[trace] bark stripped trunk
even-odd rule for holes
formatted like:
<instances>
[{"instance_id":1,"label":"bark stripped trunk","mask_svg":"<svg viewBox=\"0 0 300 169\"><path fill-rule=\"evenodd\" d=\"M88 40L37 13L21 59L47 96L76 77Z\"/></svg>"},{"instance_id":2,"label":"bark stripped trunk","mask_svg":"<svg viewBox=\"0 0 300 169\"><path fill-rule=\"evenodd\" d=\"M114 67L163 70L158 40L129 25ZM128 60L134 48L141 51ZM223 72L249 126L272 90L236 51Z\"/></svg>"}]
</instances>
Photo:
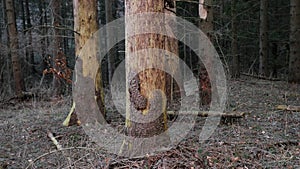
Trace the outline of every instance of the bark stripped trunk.
<instances>
[{"instance_id":1,"label":"bark stripped trunk","mask_svg":"<svg viewBox=\"0 0 300 169\"><path fill-rule=\"evenodd\" d=\"M158 54L151 51L140 51L144 49L165 49L165 37L162 35L150 33L146 34L143 34L126 37L126 56L125 60L126 66L126 85L128 86L129 90L126 95L126 129L127 133L132 139L126 141L122 148L121 153L136 151L144 151L144 147L133 147L138 140L134 138L146 138L161 134L167 129L166 102L165 98L162 98L162 93L165 93L166 88L165 85L166 78L165 77L165 72L157 69L147 69L139 73L138 68L145 67L159 63L164 65L163 59L159 59L160 55L156 57ZM143 22L143 18L138 18L134 21L131 20L129 25L128 15L146 12L164 12L164 0L153 0L149 1L131 0L125 0L125 14L126 34L131 31L135 32L135 30L139 29L141 26L146 29L149 28L152 23L147 23ZM144 152L151 151L152 148L162 144L162 140L157 140L152 142L153 146L148 146L146 151ZM138 58L133 54L139 51L143 57ZM152 93L156 89L161 90L161 92L156 94ZM156 20L153 17L153 23L158 23L162 20ZM147 121L147 119L152 119L151 121ZM163 27L158 28L163 30ZM157 117L158 114L158 118L152 118Z\"/></svg>"},{"instance_id":2,"label":"bark stripped trunk","mask_svg":"<svg viewBox=\"0 0 300 169\"><path fill-rule=\"evenodd\" d=\"M98 30L97 13L97 9L96 0L85 0L84 2L81 0L74 0L74 24L75 34L75 43L76 47L75 50L76 56L79 56L82 49L89 38ZM101 68L99 65L95 79L95 98L97 102L100 111L105 118L104 95L102 85ZM76 124L79 125L80 123L76 117L75 110L75 102L73 102L73 105L68 116L62 125L68 126ZM97 43L91 43L85 51L88 53L81 53L84 55L83 59L90 57L96 57L97 49ZM88 64L83 64L82 70L84 75L86 71L91 69ZM87 61L83 60L83 63L88 63Z\"/></svg>"},{"instance_id":3,"label":"bark stripped trunk","mask_svg":"<svg viewBox=\"0 0 300 169\"><path fill-rule=\"evenodd\" d=\"M260 37L259 48L260 46L259 53L259 74L267 76L268 74L268 67L267 63L268 51L268 0L261 0L260 3Z\"/></svg>"},{"instance_id":4,"label":"bark stripped trunk","mask_svg":"<svg viewBox=\"0 0 300 169\"><path fill-rule=\"evenodd\" d=\"M19 97L23 96L22 95L22 91L26 90L25 89L25 86L24 81L22 75L21 67L19 58L18 53L18 47L19 49L18 40L18 35L16 26L15 13L13 0L6 0L6 12L8 27L8 31L10 43L10 51L12 63L13 72L15 88L15 94Z\"/></svg>"},{"instance_id":5,"label":"bark stripped trunk","mask_svg":"<svg viewBox=\"0 0 300 169\"><path fill-rule=\"evenodd\" d=\"M291 82L300 83L300 1L298 0L292 0L290 1L291 5L290 14L291 14L290 23L290 52L289 71L289 75L288 79L290 83Z\"/></svg>"}]
</instances>

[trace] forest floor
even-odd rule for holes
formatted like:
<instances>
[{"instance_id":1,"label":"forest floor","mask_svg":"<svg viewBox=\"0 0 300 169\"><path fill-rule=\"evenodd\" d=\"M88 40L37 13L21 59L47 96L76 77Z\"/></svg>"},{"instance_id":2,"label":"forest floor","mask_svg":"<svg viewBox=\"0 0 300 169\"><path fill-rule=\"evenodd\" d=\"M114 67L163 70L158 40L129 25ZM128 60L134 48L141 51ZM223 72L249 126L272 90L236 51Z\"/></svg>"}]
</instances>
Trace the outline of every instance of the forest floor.
<instances>
[{"instance_id":1,"label":"forest floor","mask_svg":"<svg viewBox=\"0 0 300 169\"><path fill-rule=\"evenodd\" d=\"M246 112L246 116L229 124L221 123L211 137L203 143L200 143L194 131L201 129L201 116L199 122L186 138L181 141L178 145L171 149L152 156L130 159L111 154L100 148L86 135L81 126L63 127L62 123L71 107L71 98L67 98L57 101L29 101L18 103L10 102L0 103L0 169L9 168L103 168L186 168L194 169L201 168L236 168L240 169L261 168L300 168L300 112L275 109L279 105L291 105L300 106L300 86L280 81L275 82L244 77L238 80L228 82L229 93L228 111L234 109L239 112ZM53 134L63 148L59 151L48 136L49 132Z\"/></svg>"}]
</instances>

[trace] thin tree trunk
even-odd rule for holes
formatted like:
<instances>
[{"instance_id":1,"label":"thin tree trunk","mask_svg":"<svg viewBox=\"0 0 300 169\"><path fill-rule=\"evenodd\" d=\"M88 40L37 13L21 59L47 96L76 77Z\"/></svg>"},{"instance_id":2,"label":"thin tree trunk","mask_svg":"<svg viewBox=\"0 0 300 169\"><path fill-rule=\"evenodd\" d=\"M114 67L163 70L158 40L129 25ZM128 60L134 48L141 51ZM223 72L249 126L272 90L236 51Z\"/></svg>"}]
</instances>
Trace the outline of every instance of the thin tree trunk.
<instances>
[{"instance_id":1,"label":"thin tree trunk","mask_svg":"<svg viewBox=\"0 0 300 169\"><path fill-rule=\"evenodd\" d=\"M23 32L26 28L26 25L25 12L24 2L25 1L21 0L21 4L20 2L21 6L22 14L22 22Z\"/></svg>"},{"instance_id":2,"label":"thin tree trunk","mask_svg":"<svg viewBox=\"0 0 300 169\"><path fill-rule=\"evenodd\" d=\"M213 2L212 0L204 0L204 8L206 9L207 13L207 18L205 19L200 20L200 24L199 25L201 30L212 40L212 35L214 27L213 22L213 10L212 6Z\"/></svg>"},{"instance_id":3,"label":"thin tree trunk","mask_svg":"<svg viewBox=\"0 0 300 169\"><path fill-rule=\"evenodd\" d=\"M290 0L291 6L290 12L291 16L290 21L290 53L289 70L289 74L288 78L289 82L291 82L300 83L300 1L298 0Z\"/></svg>"},{"instance_id":4,"label":"thin tree trunk","mask_svg":"<svg viewBox=\"0 0 300 169\"><path fill-rule=\"evenodd\" d=\"M232 77L234 78L238 78L240 77L239 62L238 48L237 37L237 24L236 19L237 21L236 2L237 4L236 0L232 0L231 3L231 8L232 15L231 13L232 21L231 25L232 29L232 34L231 51L233 59L232 66L233 64L232 73Z\"/></svg>"},{"instance_id":5,"label":"thin tree trunk","mask_svg":"<svg viewBox=\"0 0 300 169\"><path fill-rule=\"evenodd\" d=\"M7 70L4 76L4 78L7 84L7 90L6 90L9 95L10 95L14 92L11 85L12 84L11 80L12 82L11 72L12 68L11 70L12 65L11 62L11 57L7 56L5 60L6 60L5 62L6 66L6 70ZM6 0L2 0L1 2L2 2L3 7L2 16L3 14L4 23L8 23L7 21L6 4ZM4 29L3 37L4 36L6 44L6 47L9 48L9 40L10 42L9 37L8 29L6 26Z\"/></svg>"},{"instance_id":6,"label":"thin tree trunk","mask_svg":"<svg viewBox=\"0 0 300 169\"><path fill-rule=\"evenodd\" d=\"M30 28L32 27L31 20L30 15L31 17L30 11L29 0L26 0L25 3L26 18L26 22L27 24L26 29L28 29L27 33L29 40L27 44L28 45L28 49L26 51L27 54L26 54L28 62L29 62L30 66L29 65L30 70L30 73L34 73L35 69L34 68L34 57L32 43L32 33Z\"/></svg>"},{"instance_id":7,"label":"thin tree trunk","mask_svg":"<svg viewBox=\"0 0 300 169\"><path fill-rule=\"evenodd\" d=\"M18 47L19 49L18 40L18 35L16 26L15 13L13 0L6 0L6 11L8 27L8 30L10 42L10 51L12 63L13 72L15 85L15 94L19 97L23 96L22 95L22 91L26 90L25 89L25 86L22 74L19 56L18 55Z\"/></svg>"},{"instance_id":8,"label":"thin tree trunk","mask_svg":"<svg viewBox=\"0 0 300 169\"><path fill-rule=\"evenodd\" d=\"M170 67L173 74L173 77L169 75L166 75L166 93L168 102L167 102L169 110L177 110L179 103L180 105L179 100L181 95L184 97L185 93L179 89L184 89L183 84L183 79L181 75L180 67L179 62L179 57L175 58L176 57L172 57L167 61L166 66ZM171 52L173 56L179 56L178 44L177 40L166 36L165 41L165 50ZM177 28L171 28L173 27L167 23L172 23L171 21L165 20L166 25L168 30L173 30ZM165 13L172 15L176 15L174 13L168 10L165 10ZM174 4L174 8L172 9L175 13L176 11L176 4ZM179 81L175 81L174 77L178 77Z\"/></svg>"},{"instance_id":9,"label":"thin tree trunk","mask_svg":"<svg viewBox=\"0 0 300 169\"><path fill-rule=\"evenodd\" d=\"M204 66L202 62L200 61L199 65L200 65L199 75L200 83L199 81L200 87L200 95L201 105L209 105L211 101L212 93L212 91L210 81L211 77L208 76L208 70L206 69L211 69L212 67L212 61L208 60L207 63L208 64ZM205 19L200 19L199 22L199 26L202 31L207 35L210 40L214 39L213 38L212 35L214 26L213 25L213 15L212 0L204 0L204 9L206 9L207 13L207 18Z\"/></svg>"},{"instance_id":10,"label":"thin tree trunk","mask_svg":"<svg viewBox=\"0 0 300 169\"><path fill-rule=\"evenodd\" d=\"M61 44L62 40L60 36L60 32L58 28L60 25L60 13L61 15L60 8L60 0L53 0L51 6L52 4L52 8L53 14L52 12L53 20L54 33L53 48L53 57L54 61L53 66L57 71L60 71L60 68L58 64L57 64L60 60L64 59L64 55L62 55L63 52L61 48ZM54 89L53 96L55 97L59 97L62 93L62 87L63 87L61 79L57 78L59 77L55 75L53 77L53 91Z\"/></svg>"},{"instance_id":11,"label":"thin tree trunk","mask_svg":"<svg viewBox=\"0 0 300 169\"><path fill-rule=\"evenodd\" d=\"M110 84L112 77L115 67L116 50L111 50L107 53L108 61L108 81ZM105 0L105 10L106 22L107 24L112 21L114 20L113 13L113 8L114 0ZM107 29L107 34L106 32L107 37L106 40L106 44L107 46L111 46L111 38L113 33L115 32L113 28L109 28L111 29Z\"/></svg>"},{"instance_id":12,"label":"thin tree trunk","mask_svg":"<svg viewBox=\"0 0 300 169\"><path fill-rule=\"evenodd\" d=\"M261 75L268 76L268 67L267 63L268 53L268 0L261 0L260 3L260 31L259 54L259 74Z\"/></svg>"}]
</instances>

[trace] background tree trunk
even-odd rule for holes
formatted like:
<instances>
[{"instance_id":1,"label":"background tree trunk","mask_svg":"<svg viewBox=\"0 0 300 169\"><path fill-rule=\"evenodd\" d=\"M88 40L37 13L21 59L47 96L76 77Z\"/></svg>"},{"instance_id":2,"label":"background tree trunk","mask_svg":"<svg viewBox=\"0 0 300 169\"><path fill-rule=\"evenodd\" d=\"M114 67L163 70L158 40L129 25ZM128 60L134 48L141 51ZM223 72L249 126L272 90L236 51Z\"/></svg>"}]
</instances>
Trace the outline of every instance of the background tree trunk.
<instances>
[{"instance_id":1,"label":"background tree trunk","mask_svg":"<svg viewBox=\"0 0 300 169\"><path fill-rule=\"evenodd\" d=\"M211 0L204 0L204 8L206 9L207 13L207 18L205 19L201 19L200 22L199 26L202 31L207 34L207 35L211 40L213 39L212 34L214 29L213 20L213 1ZM199 5L201 5L200 3Z\"/></svg>"},{"instance_id":2,"label":"background tree trunk","mask_svg":"<svg viewBox=\"0 0 300 169\"><path fill-rule=\"evenodd\" d=\"M167 104L168 110L173 110L175 111L180 103L178 102L182 93L183 96L185 94L179 89L184 89L183 84L183 79L181 75L180 67L179 62L179 58L178 40L169 37L165 37L165 50L171 52L173 56L178 56L177 58L172 57L167 61L166 66L169 66L174 76L179 77L177 78L181 81L175 81L175 79L171 76L166 74L166 86ZM165 20L166 25L168 30L173 30L177 28L171 28L173 27L167 23L172 23L171 21ZM165 8L165 13L172 15L176 15L174 13L166 9ZM174 4L174 8L170 8L175 12L176 12L176 4Z\"/></svg>"},{"instance_id":3,"label":"background tree trunk","mask_svg":"<svg viewBox=\"0 0 300 169\"><path fill-rule=\"evenodd\" d=\"M259 51L259 74L261 75L268 76L268 64L267 60L268 56L268 0L260 0L260 32Z\"/></svg>"},{"instance_id":4,"label":"background tree trunk","mask_svg":"<svg viewBox=\"0 0 300 169\"><path fill-rule=\"evenodd\" d=\"M57 71L61 71L58 63L64 59L66 59L62 57L65 57L62 50L62 45L61 31L59 30L61 19L60 20L61 14L60 10L61 5L60 0L53 0L51 6L52 4L52 9L53 13L52 14L53 18L53 22L52 24L54 32L53 43L53 61L53 68L57 70ZM56 97L60 97L60 94L61 96L63 90L61 89L63 88L62 81L58 76L54 75L53 78L53 91L54 89L53 96Z\"/></svg>"},{"instance_id":5,"label":"background tree trunk","mask_svg":"<svg viewBox=\"0 0 300 169\"><path fill-rule=\"evenodd\" d=\"M200 87L200 95L201 105L209 105L211 101L212 93L211 85L210 82L210 78L212 78L208 76L208 71L205 69L210 69L212 64L211 65L211 61L208 61L209 64L204 66L200 59L199 61L199 67L200 65L199 71L199 75L200 83L199 81ZM213 39L212 35L214 26L213 23L213 7L212 9L213 1L211 0L205 0L203 5L207 12L207 18L199 20L199 26L202 31L206 34L208 38L212 41ZM201 5L203 4L198 4Z\"/></svg>"},{"instance_id":6,"label":"background tree trunk","mask_svg":"<svg viewBox=\"0 0 300 169\"><path fill-rule=\"evenodd\" d=\"M232 59L233 59L232 64L232 77L235 78L239 78L240 76L239 59L238 50L237 27L237 21L236 23L237 17L236 0L231 0L231 11L232 23L231 21L232 37L231 47Z\"/></svg>"},{"instance_id":7,"label":"background tree trunk","mask_svg":"<svg viewBox=\"0 0 300 169\"><path fill-rule=\"evenodd\" d=\"M26 90L25 89L25 86L24 81L22 75L21 67L18 52L18 47L19 49L18 40L18 35L16 26L15 13L13 0L6 0L6 12L8 27L8 31L10 43L10 52L11 56L12 64L15 86L15 94L19 97L23 96L22 95L22 91Z\"/></svg>"},{"instance_id":8,"label":"background tree trunk","mask_svg":"<svg viewBox=\"0 0 300 169\"><path fill-rule=\"evenodd\" d=\"M115 59L117 54L115 49L109 49L111 50L107 53L108 63L108 81L110 84L113 73L115 69ZM116 0L105 0L105 9L106 23L108 23L114 20L113 12L113 8L114 2ZM112 30L113 28L107 30L107 34L106 34L108 38L106 38L107 47L108 46L110 46L111 42L112 33L116 31Z\"/></svg>"},{"instance_id":9,"label":"background tree trunk","mask_svg":"<svg viewBox=\"0 0 300 169\"><path fill-rule=\"evenodd\" d=\"M27 61L29 62L29 73L31 74L35 72L34 65L35 64L34 61L34 57L32 43L32 33L31 29L32 27L31 20L31 16L30 18L31 14L30 11L29 0L25 0L25 5L26 21L26 29L29 29L26 31L27 37L28 35L28 40L26 52Z\"/></svg>"},{"instance_id":10,"label":"background tree trunk","mask_svg":"<svg viewBox=\"0 0 300 169\"><path fill-rule=\"evenodd\" d=\"M290 12L291 16L290 21L290 53L289 70L289 74L288 78L289 82L293 82L300 83L300 1L298 0L290 0Z\"/></svg>"}]
</instances>

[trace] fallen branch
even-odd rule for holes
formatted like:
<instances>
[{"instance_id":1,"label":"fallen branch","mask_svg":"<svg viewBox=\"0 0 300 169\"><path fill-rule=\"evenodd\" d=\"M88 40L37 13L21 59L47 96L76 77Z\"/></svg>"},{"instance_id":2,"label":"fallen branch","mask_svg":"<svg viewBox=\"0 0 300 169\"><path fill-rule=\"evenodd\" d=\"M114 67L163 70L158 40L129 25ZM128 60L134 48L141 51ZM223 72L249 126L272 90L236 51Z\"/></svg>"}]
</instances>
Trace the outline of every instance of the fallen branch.
<instances>
[{"instance_id":1,"label":"fallen branch","mask_svg":"<svg viewBox=\"0 0 300 169\"><path fill-rule=\"evenodd\" d=\"M29 160L29 164L28 165L25 169L27 169L31 166L38 160L48 155L62 151L70 150L75 149L80 149L91 150L95 150L95 148L79 147L70 147L68 148L62 148L59 150L54 150L41 155L36 158L32 160Z\"/></svg>"},{"instance_id":2,"label":"fallen branch","mask_svg":"<svg viewBox=\"0 0 300 169\"><path fill-rule=\"evenodd\" d=\"M184 115L193 115L203 117L213 116L217 116L233 118L240 118L244 117L247 113L243 112L229 112L225 113L219 112L200 111L201 112L195 111L187 111L177 112L171 111L167 111L167 114L170 115L179 115L177 114Z\"/></svg>"},{"instance_id":3,"label":"fallen branch","mask_svg":"<svg viewBox=\"0 0 300 169\"><path fill-rule=\"evenodd\" d=\"M286 106L288 105L279 105L275 108L278 110L282 110L293 111L300 111L300 106L296 106L290 105Z\"/></svg>"},{"instance_id":4,"label":"fallen branch","mask_svg":"<svg viewBox=\"0 0 300 169\"><path fill-rule=\"evenodd\" d=\"M259 79L267 80L272 81L282 81L282 79L269 77L258 75L245 73L241 73L242 75L251 77Z\"/></svg>"},{"instance_id":5,"label":"fallen branch","mask_svg":"<svg viewBox=\"0 0 300 169\"><path fill-rule=\"evenodd\" d=\"M48 129L47 134L47 135L51 140L58 150L61 150L62 148L62 147L53 135Z\"/></svg>"}]
</instances>

